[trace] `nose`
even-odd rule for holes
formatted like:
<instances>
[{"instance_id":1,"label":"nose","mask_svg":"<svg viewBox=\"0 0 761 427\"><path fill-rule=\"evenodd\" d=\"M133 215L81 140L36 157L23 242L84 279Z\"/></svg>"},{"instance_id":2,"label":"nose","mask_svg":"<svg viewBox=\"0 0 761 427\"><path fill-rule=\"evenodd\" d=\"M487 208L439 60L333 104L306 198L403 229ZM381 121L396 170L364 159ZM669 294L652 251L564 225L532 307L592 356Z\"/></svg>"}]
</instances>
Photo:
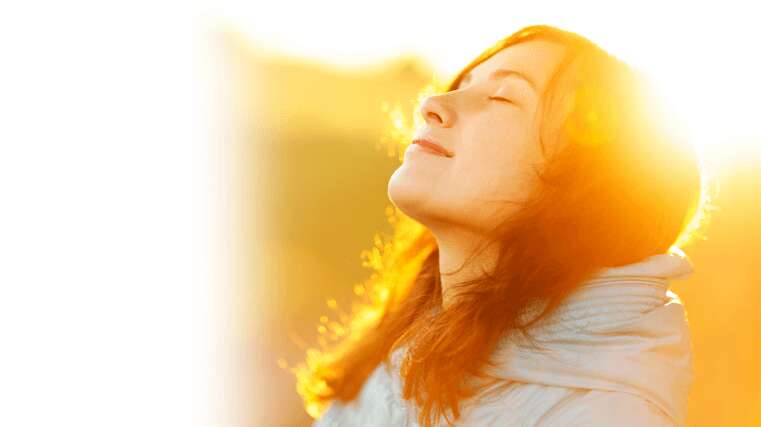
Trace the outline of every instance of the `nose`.
<instances>
[{"instance_id":1,"label":"nose","mask_svg":"<svg viewBox=\"0 0 761 427\"><path fill-rule=\"evenodd\" d=\"M429 124L435 124L442 127L451 127L454 120L454 113L449 106L448 106L436 95L427 97L421 105L420 109L426 123Z\"/></svg>"}]
</instances>

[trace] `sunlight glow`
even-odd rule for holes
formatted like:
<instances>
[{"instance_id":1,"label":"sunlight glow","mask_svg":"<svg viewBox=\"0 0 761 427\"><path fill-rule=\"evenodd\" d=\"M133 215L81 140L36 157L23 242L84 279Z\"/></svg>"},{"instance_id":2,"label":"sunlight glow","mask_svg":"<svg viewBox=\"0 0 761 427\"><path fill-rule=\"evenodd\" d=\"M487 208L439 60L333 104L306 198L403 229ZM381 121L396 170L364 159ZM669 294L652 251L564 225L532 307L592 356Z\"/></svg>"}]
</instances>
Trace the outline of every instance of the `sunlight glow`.
<instances>
[{"instance_id":1,"label":"sunlight glow","mask_svg":"<svg viewBox=\"0 0 761 427\"><path fill-rule=\"evenodd\" d=\"M756 14L735 0L702 4L651 1L611 2L580 0L572 2L541 1L497 4L478 0L453 7L441 3L388 1L380 3L352 3L329 0L310 3L285 0L263 4L236 0L221 0L209 8L219 30L255 53L257 63L293 63L300 73L294 77L275 67L270 80L284 88L283 100L298 99L293 111L281 111L285 101L268 105L290 129L331 122L330 132L358 126L356 112L379 117L366 129L378 130L377 123L385 124L375 145L400 161L413 133L425 123L419 109L426 97L443 89L453 75L494 42L527 25L548 24L586 36L605 50L648 75L662 101L678 120L658 111L655 115L666 125L682 128L697 151L704 170L700 207L717 196L709 186L716 168L731 172L740 169L741 162L753 162L761 152L761 132L755 122L760 113L756 100L761 99L761 64L753 41L761 39ZM350 288L359 299L351 307L351 316L342 310L347 305L329 297L314 325L318 342L313 346L291 332L288 337L307 354L306 362L290 366L285 358L277 358L277 366L294 374L308 414L317 419L326 409L324 396L331 393L330 372L339 372L336 355L343 351L337 339L347 337L346 343L356 343L384 317L384 309L405 296L425 257L436 247L432 236L423 232L423 226L389 205L384 209L394 237L377 234L370 248L361 252L362 266L372 270L370 278ZM711 208L694 217L670 252L678 252L693 239L702 238L701 229ZM296 111L324 110L324 98L337 107L329 113L296 121ZM417 59L397 81L396 68L384 66L403 57ZM606 143L609 132L576 134L578 141ZM747 291L736 285L721 288L733 303L743 299ZM747 270L723 268L734 279L721 281L742 283ZM399 263L399 249L409 248L417 256L412 262ZM584 123L600 123L598 114L591 112L580 117ZM754 403L749 420L761 419L761 403ZM390 87L407 80L415 83L395 93ZM315 69L326 70L330 80L312 76ZM258 98L258 91L241 91L241 97ZM722 264L731 265L731 250L727 258L713 257ZM420 82L429 78L419 70L433 69L427 85ZM738 239L737 247L754 239ZM695 309L693 318L700 320L701 310ZM725 352L718 349L709 354L722 356ZM739 210L753 216L753 208ZM586 129L578 125L569 134ZM691 296L699 302L700 290Z\"/></svg>"},{"instance_id":2,"label":"sunlight glow","mask_svg":"<svg viewBox=\"0 0 761 427\"><path fill-rule=\"evenodd\" d=\"M751 20L754 14L743 10L740 2L724 2L719 6L644 1L625 4L584 1L576 2L539 1L519 4L497 4L481 1L470 2L467 7L441 8L439 3L390 1L372 6L329 1L310 4L285 1L270 3L264 8L255 3L229 0L219 3L219 26L240 33L254 45L283 55L309 58L341 68L357 68L371 66L402 54L415 53L435 68L434 79L446 80L488 45L522 26L539 23L555 25L587 36L606 50L647 73L662 91L665 99L688 125L696 145L715 163L729 157L736 158L748 150L759 150L761 132L754 121L759 112L756 99L761 98L761 84L756 77L761 73L761 59L753 53L750 41L761 39L761 29ZM396 110L387 110L401 133L407 125Z\"/></svg>"}]
</instances>

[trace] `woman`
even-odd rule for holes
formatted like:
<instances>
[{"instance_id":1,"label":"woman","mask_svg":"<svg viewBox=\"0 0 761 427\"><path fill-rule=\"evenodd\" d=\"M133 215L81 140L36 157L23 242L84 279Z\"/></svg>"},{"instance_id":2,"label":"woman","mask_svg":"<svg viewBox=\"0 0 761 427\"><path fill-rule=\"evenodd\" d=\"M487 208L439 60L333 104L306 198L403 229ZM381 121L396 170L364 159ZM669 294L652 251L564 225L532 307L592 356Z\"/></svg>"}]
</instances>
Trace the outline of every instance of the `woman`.
<instances>
[{"instance_id":1,"label":"woman","mask_svg":"<svg viewBox=\"0 0 761 427\"><path fill-rule=\"evenodd\" d=\"M368 264L377 270L360 291L367 290L365 301L344 324L324 321L345 338L328 351L310 350L299 374L299 390L317 426L684 426L687 400L692 380L691 343L685 312L677 296L668 290L670 280L689 277L693 267L680 248L694 236L706 208L699 159L657 106L639 73L579 35L548 26L529 26L499 41L466 66L442 92L426 98L419 110L424 120L387 187L393 206L394 237L368 253Z\"/></svg>"}]
</instances>

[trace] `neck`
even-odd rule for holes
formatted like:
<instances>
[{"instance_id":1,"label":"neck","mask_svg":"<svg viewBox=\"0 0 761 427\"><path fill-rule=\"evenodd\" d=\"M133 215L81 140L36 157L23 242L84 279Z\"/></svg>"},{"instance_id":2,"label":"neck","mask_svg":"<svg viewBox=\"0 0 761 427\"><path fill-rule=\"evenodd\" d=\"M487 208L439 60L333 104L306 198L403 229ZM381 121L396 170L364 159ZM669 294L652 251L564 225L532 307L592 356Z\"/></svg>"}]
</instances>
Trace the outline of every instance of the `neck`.
<instances>
[{"instance_id":1,"label":"neck","mask_svg":"<svg viewBox=\"0 0 761 427\"><path fill-rule=\"evenodd\" d=\"M465 235L437 237L442 299L442 308L446 308L456 301L456 285L482 277L485 271L492 271L496 264L497 254L495 245L480 249L479 244L484 241L479 237L472 234ZM477 249L479 253L472 257L471 256Z\"/></svg>"}]
</instances>

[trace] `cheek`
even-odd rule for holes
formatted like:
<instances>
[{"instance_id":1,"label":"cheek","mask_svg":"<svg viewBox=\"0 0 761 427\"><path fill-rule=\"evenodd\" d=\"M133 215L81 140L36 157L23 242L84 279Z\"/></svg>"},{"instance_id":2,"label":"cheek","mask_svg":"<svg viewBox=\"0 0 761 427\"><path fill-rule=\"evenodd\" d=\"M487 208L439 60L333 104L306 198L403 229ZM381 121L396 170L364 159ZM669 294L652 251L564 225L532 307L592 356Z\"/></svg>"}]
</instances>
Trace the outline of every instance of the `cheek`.
<instances>
[{"instance_id":1,"label":"cheek","mask_svg":"<svg viewBox=\"0 0 761 427\"><path fill-rule=\"evenodd\" d=\"M528 154L535 138L524 117L516 113L493 117L486 123L481 124L470 139L470 146L481 151L483 156L491 157L493 163L515 162Z\"/></svg>"},{"instance_id":2,"label":"cheek","mask_svg":"<svg viewBox=\"0 0 761 427\"><path fill-rule=\"evenodd\" d=\"M455 176L460 178L458 185L466 187L467 192L478 198L506 198L525 195L526 190L535 179L534 166L537 162L538 148L534 135L527 130L524 122L517 122L512 126L503 121L499 126L485 126L480 129L488 129L488 132L482 132L469 138L467 147L456 166Z\"/></svg>"},{"instance_id":3,"label":"cheek","mask_svg":"<svg viewBox=\"0 0 761 427\"><path fill-rule=\"evenodd\" d=\"M489 114L477 123L473 123L469 130L467 139L469 145L486 151L491 155L505 155L509 158L515 157L524 152L535 138L535 133L529 124L530 122L528 115L516 108L511 107L497 113Z\"/></svg>"}]
</instances>

